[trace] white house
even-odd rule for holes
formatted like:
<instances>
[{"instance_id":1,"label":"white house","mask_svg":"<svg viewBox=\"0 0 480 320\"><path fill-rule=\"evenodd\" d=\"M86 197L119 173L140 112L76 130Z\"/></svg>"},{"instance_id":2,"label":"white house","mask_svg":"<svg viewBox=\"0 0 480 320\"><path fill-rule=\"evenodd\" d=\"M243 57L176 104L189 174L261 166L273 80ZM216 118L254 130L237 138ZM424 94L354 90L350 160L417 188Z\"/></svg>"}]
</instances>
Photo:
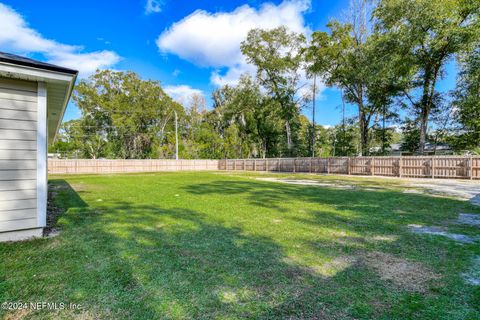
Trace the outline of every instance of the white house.
<instances>
[{"instance_id":1,"label":"white house","mask_svg":"<svg viewBox=\"0 0 480 320\"><path fill-rule=\"evenodd\" d=\"M42 235L43 229L46 225L47 195L47 145L52 142L57 132L77 76L77 71L6 53L0 52L0 241L18 240Z\"/></svg>"}]
</instances>

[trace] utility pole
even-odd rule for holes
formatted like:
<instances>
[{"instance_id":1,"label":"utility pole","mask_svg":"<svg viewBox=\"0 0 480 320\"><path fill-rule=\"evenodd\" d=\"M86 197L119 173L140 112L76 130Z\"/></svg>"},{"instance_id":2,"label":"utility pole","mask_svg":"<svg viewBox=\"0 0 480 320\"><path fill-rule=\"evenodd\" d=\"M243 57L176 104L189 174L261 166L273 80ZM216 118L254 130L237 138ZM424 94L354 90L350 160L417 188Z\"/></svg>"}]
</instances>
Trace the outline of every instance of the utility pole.
<instances>
[{"instance_id":1,"label":"utility pole","mask_svg":"<svg viewBox=\"0 0 480 320\"><path fill-rule=\"evenodd\" d=\"M316 86L316 74L314 74L313 85L313 89L312 108L312 123L313 127L312 132L312 158L315 157L315 145L316 135L315 116L315 106Z\"/></svg>"},{"instance_id":2,"label":"utility pole","mask_svg":"<svg viewBox=\"0 0 480 320\"><path fill-rule=\"evenodd\" d=\"M336 144L337 140L337 134L335 126L333 130L334 134L333 149L333 157L335 157Z\"/></svg>"},{"instance_id":3,"label":"utility pole","mask_svg":"<svg viewBox=\"0 0 480 320\"><path fill-rule=\"evenodd\" d=\"M345 144L346 136L345 117L345 106L344 93L343 88L341 92L342 104L342 137L343 141L342 146L342 151L344 157L345 155Z\"/></svg>"},{"instance_id":4,"label":"utility pole","mask_svg":"<svg viewBox=\"0 0 480 320\"><path fill-rule=\"evenodd\" d=\"M178 160L178 118L177 113L174 109L173 111L175 115L175 159Z\"/></svg>"},{"instance_id":5,"label":"utility pole","mask_svg":"<svg viewBox=\"0 0 480 320\"><path fill-rule=\"evenodd\" d=\"M386 106L384 103L383 108L383 119L382 137L382 155L385 155L386 139L386 131L385 133L386 125Z\"/></svg>"}]
</instances>

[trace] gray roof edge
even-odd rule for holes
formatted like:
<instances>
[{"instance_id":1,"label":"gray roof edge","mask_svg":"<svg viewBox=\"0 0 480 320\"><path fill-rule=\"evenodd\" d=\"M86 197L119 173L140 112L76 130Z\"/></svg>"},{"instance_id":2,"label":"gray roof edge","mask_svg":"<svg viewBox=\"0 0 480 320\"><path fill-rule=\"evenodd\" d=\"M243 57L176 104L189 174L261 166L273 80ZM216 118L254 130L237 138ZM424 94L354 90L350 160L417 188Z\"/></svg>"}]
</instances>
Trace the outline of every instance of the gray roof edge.
<instances>
[{"instance_id":1,"label":"gray roof edge","mask_svg":"<svg viewBox=\"0 0 480 320\"><path fill-rule=\"evenodd\" d=\"M19 65L50 71L58 72L73 75L77 75L79 71L72 69L63 67L47 63L32 59L12 54L3 52L0 51L0 62L4 62Z\"/></svg>"}]
</instances>

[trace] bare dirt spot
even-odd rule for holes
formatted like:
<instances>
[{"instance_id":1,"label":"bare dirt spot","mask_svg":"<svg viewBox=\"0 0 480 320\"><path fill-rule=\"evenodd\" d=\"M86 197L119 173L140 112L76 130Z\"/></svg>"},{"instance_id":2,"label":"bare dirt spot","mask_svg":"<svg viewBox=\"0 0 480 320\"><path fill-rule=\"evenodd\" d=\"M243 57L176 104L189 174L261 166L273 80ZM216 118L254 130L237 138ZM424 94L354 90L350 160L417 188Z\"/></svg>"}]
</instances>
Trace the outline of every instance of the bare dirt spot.
<instances>
[{"instance_id":1,"label":"bare dirt spot","mask_svg":"<svg viewBox=\"0 0 480 320\"><path fill-rule=\"evenodd\" d=\"M287 318L290 319L303 319L322 320L338 320L343 319L341 320L350 319L355 319L340 311L334 312L324 307L324 308L317 310L313 315L305 317L301 317Z\"/></svg>"},{"instance_id":2,"label":"bare dirt spot","mask_svg":"<svg viewBox=\"0 0 480 320\"><path fill-rule=\"evenodd\" d=\"M4 319L7 320L17 320L24 319L30 315L31 311L32 310L26 309L18 309L20 310L15 310L11 312L6 314Z\"/></svg>"},{"instance_id":3,"label":"bare dirt spot","mask_svg":"<svg viewBox=\"0 0 480 320\"><path fill-rule=\"evenodd\" d=\"M411 224L408 226L411 232L419 234L426 234L442 236L450 239L460 243L468 244L475 243L478 239L477 237L473 237L461 234L456 234L447 232L444 228L440 227L432 226L425 226L419 225Z\"/></svg>"},{"instance_id":4,"label":"bare dirt spot","mask_svg":"<svg viewBox=\"0 0 480 320\"><path fill-rule=\"evenodd\" d=\"M321 265L315 266L312 268L315 273L320 274L327 277L331 277L356 263L356 258L351 256L340 256L335 258Z\"/></svg>"},{"instance_id":5,"label":"bare dirt spot","mask_svg":"<svg viewBox=\"0 0 480 320\"><path fill-rule=\"evenodd\" d=\"M107 313L107 315L101 317L93 311L79 310L75 310L67 309L65 310L61 310L57 312L53 318L69 319L80 320L95 320L100 319L111 318L111 314Z\"/></svg>"},{"instance_id":6,"label":"bare dirt spot","mask_svg":"<svg viewBox=\"0 0 480 320\"><path fill-rule=\"evenodd\" d=\"M430 270L420 263L396 257L392 255L379 252L374 252L366 255L362 258L363 262L371 269L372 269L384 280L393 282L397 286L408 291L425 292L429 281L440 278L441 277Z\"/></svg>"}]
</instances>

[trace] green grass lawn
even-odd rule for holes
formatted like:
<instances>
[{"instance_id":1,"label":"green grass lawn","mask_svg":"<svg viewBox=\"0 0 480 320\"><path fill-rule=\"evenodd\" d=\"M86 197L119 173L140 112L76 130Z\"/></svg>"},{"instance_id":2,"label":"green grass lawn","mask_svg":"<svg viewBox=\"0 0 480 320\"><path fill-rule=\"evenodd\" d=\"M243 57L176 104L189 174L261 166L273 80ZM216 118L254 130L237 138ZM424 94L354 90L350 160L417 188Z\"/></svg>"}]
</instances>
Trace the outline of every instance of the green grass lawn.
<instances>
[{"instance_id":1,"label":"green grass lawn","mask_svg":"<svg viewBox=\"0 0 480 320\"><path fill-rule=\"evenodd\" d=\"M480 255L479 243L462 245L443 237L413 234L406 229L409 224L448 225L452 232L474 235L479 231L473 227L452 224L459 212L480 213L480 208L471 206L468 202L419 194L404 194L399 180L370 179L300 175L295 177L358 184L356 189L293 185L256 180L254 174L194 173L155 173L154 174L61 176L49 177L56 205L64 210L57 223L61 233L55 238L0 244L0 301L76 303L83 305L81 310L46 311L0 311L0 317L12 318L151 319L373 319L480 319L480 288L465 284L460 274L469 270L474 255Z\"/></svg>"}]
</instances>

